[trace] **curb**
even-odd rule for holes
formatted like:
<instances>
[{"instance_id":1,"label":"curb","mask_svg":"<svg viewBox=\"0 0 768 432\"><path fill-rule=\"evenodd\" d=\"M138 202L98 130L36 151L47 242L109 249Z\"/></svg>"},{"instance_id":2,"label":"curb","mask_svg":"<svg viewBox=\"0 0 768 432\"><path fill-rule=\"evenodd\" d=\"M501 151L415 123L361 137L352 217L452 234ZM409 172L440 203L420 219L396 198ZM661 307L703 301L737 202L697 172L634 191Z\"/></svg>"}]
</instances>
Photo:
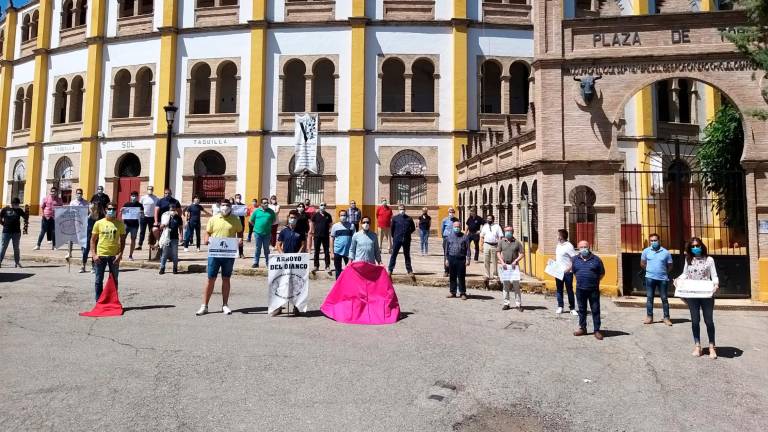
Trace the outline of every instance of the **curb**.
<instances>
[{"instance_id":1,"label":"curb","mask_svg":"<svg viewBox=\"0 0 768 432\"><path fill-rule=\"evenodd\" d=\"M758 303L747 300L743 300L744 303L721 303L715 302L715 310L746 311L768 311L768 303ZM631 298L618 297L613 299L613 302L616 306L624 308L645 308L645 299L637 297ZM670 309L683 310L687 310L688 306L680 298L670 298L669 305ZM658 301L654 301L654 308L660 308L662 304ZM721 299L725 301L728 299Z\"/></svg>"}]
</instances>

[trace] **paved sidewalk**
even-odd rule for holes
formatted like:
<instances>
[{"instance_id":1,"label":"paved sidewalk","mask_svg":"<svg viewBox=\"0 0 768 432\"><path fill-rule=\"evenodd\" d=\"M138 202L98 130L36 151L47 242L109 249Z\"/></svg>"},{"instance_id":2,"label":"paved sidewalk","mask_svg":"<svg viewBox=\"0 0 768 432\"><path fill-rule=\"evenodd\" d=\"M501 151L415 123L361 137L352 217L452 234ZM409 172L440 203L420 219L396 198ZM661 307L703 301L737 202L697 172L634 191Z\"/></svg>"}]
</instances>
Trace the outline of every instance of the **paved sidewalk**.
<instances>
[{"instance_id":1,"label":"paved sidewalk","mask_svg":"<svg viewBox=\"0 0 768 432\"><path fill-rule=\"evenodd\" d=\"M413 239L411 248L412 264L414 271L414 278L407 276L403 256L399 255L392 278L397 283L424 286L448 287L448 278L443 276L442 242L439 237L431 237L428 256L419 256L419 239L417 234ZM66 262L67 249L51 250L51 244L44 239L40 250L33 250L40 231L40 216L31 216L29 226L29 233L21 238L22 261L51 262ZM200 273L206 271L207 257L206 246L202 245L200 252L196 252L194 247L190 247L189 252L184 252L183 247L179 247L179 267L181 272ZM256 242L244 242L244 253L247 258L236 260L235 274L249 276L266 274L265 264L262 257L260 269L251 269ZM130 240L128 237L122 266L136 268L152 268L159 269L159 262L150 260L150 254L146 242L142 250L133 252L133 262L128 259ZM468 269L467 280L467 288L483 289L483 263L472 261ZM526 292L541 292L544 288L543 282L535 278L523 275L522 287ZM79 247L74 247L71 262L71 271L78 272L82 261ZM320 270L311 276L316 279L333 279L333 275L323 271L324 266L322 253L320 259ZM5 266L13 264L12 247L6 253ZM385 249L382 258L384 265L388 264L390 256ZM501 289L495 283L491 283L489 289ZM329 265L333 268L332 258Z\"/></svg>"}]
</instances>

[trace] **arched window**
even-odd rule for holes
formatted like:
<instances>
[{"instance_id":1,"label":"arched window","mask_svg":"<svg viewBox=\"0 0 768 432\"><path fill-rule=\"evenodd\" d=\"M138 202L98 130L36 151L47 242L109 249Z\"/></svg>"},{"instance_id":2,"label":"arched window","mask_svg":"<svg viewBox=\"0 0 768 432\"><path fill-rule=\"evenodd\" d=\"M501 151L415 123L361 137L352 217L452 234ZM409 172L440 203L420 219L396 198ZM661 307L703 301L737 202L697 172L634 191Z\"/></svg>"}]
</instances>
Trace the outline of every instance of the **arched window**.
<instances>
[{"instance_id":1,"label":"arched window","mask_svg":"<svg viewBox=\"0 0 768 432\"><path fill-rule=\"evenodd\" d=\"M83 106L82 102L83 98L84 84L83 80L81 76L75 76L72 80L70 93L69 112L69 122L78 122L82 121L82 110Z\"/></svg>"},{"instance_id":2,"label":"arched window","mask_svg":"<svg viewBox=\"0 0 768 432\"><path fill-rule=\"evenodd\" d=\"M57 188L59 195L64 202L68 204L71 200L72 192L72 179L74 175L72 163L68 157L64 156L59 159L55 165L54 172L53 186Z\"/></svg>"},{"instance_id":3,"label":"arched window","mask_svg":"<svg viewBox=\"0 0 768 432\"><path fill-rule=\"evenodd\" d=\"M30 39L35 38L36 38L38 34L39 12L40 11L36 10L32 13L32 16L30 24Z\"/></svg>"},{"instance_id":4,"label":"arched window","mask_svg":"<svg viewBox=\"0 0 768 432\"><path fill-rule=\"evenodd\" d=\"M528 186L526 182L522 182L520 190L519 214L520 216L520 230L522 241L529 241L530 231L530 196Z\"/></svg>"},{"instance_id":5,"label":"arched window","mask_svg":"<svg viewBox=\"0 0 768 432\"><path fill-rule=\"evenodd\" d=\"M390 58L385 61L382 66L382 84L381 82L382 99L381 106L382 112L405 112L405 80L404 76L405 68L403 62L396 58Z\"/></svg>"},{"instance_id":6,"label":"arched window","mask_svg":"<svg viewBox=\"0 0 768 432\"><path fill-rule=\"evenodd\" d=\"M290 159L289 166L289 171L291 174L289 181L288 194L288 203L294 203L303 202L307 199L314 203L316 203L324 201L324 163L322 158L318 154L317 161L318 173L314 174L309 172L295 173L295 156Z\"/></svg>"},{"instance_id":7,"label":"arched window","mask_svg":"<svg viewBox=\"0 0 768 432\"><path fill-rule=\"evenodd\" d=\"M537 180L534 180L531 187L530 210L531 239L532 243L538 244L538 201Z\"/></svg>"},{"instance_id":8,"label":"arched window","mask_svg":"<svg viewBox=\"0 0 768 432\"><path fill-rule=\"evenodd\" d=\"M131 76L129 71L125 69L121 69L115 74L113 89L113 99L112 118L126 118L129 116L130 94L130 88Z\"/></svg>"},{"instance_id":9,"label":"arched window","mask_svg":"<svg viewBox=\"0 0 768 432\"><path fill-rule=\"evenodd\" d=\"M117 165L117 173L116 173L118 177L139 177L141 174L141 164L140 160L136 154L132 153L125 153L120 159Z\"/></svg>"},{"instance_id":10,"label":"arched window","mask_svg":"<svg viewBox=\"0 0 768 432\"><path fill-rule=\"evenodd\" d=\"M679 120L680 123L691 123L691 111L692 107L691 104L692 82L685 79L678 79L678 98Z\"/></svg>"},{"instance_id":11,"label":"arched window","mask_svg":"<svg viewBox=\"0 0 768 432\"><path fill-rule=\"evenodd\" d=\"M494 192L492 187L490 188L489 189L489 200L488 205L486 211L486 215L494 215Z\"/></svg>"},{"instance_id":12,"label":"arched window","mask_svg":"<svg viewBox=\"0 0 768 432\"><path fill-rule=\"evenodd\" d=\"M198 8L209 7L213 7L216 5L215 4L214 0L197 0L196 3L196 7Z\"/></svg>"},{"instance_id":13,"label":"arched window","mask_svg":"<svg viewBox=\"0 0 768 432\"><path fill-rule=\"evenodd\" d=\"M31 126L32 102L34 88L32 84L30 84L27 89L25 96L24 105L24 129L29 129Z\"/></svg>"},{"instance_id":14,"label":"arched window","mask_svg":"<svg viewBox=\"0 0 768 432\"><path fill-rule=\"evenodd\" d=\"M390 182L390 202L393 204L416 205L423 205L427 204L427 182L425 177L427 170L426 162L423 156L419 153L413 150L402 150L393 157L390 167L392 176Z\"/></svg>"},{"instance_id":15,"label":"arched window","mask_svg":"<svg viewBox=\"0 0 768 432\"><path fill-rule=\"evenodd\" d=\"M119 12L119 17L129 17L134 15L135 5L135 0L120 0L119 3L120 3Z\"/></svg>"},{"instance_id":16,"label":"arched window","mask_svg":"<svg viewBox=\"0 0 768 432\"><path fill-rule=\"evenodd\" d=\"M22 42L27 42L30 38L30 28L31 18L30 14L25 14L22 20Z\"/></svg>"},{"instance_id":17,"label":"arched window","mask_svg":"<svg viewBox=\"0 0 768 432\"><path fill-rule=\"evenodd\" d=\"M219 152L212 150L208 150L201 153L194 162L194 172L195 176L193 193L199 196L202 202L215 202L219 201L225 197L225 188L226 184L224 175L226 171L226 162L223 156Z\"/></svg>"},{"instance_id":18,"label":"arched window","mask_svg":"<svg viewBox=\"0 0 768 432\"><path fill-rule=\"evenodd\" d=\"M315 112L335 112L335 78L334 74L335 70L334 64L329 59L322 59L315 63L313 70L312 95L312 110Z\"/></svg>"},{"instance_id":19,"label":"arched window","mask_svg":"<svg viewBox=\"0 0 768 432\"><path fill-rule=\"evenodd\" d=\"M149 68L143 67L136 72L134 102L134 117L146 117L151 116L152 100L153 73Z\"/></svg>"},{"instance_id":20,"label":"arched window","mask_svg":"<svg viewBox=\"0 0 768 432\"><path fill-rule=\"evenodd\" d=\"M416 60L412 67L412 85L411 98L412 112L435 112L434 99L435 92L434 65L429 60L423 59Z\"/></svg>"},{"instance_id":21,"label":"arched window","mask_svg":"<svg viewBox=\"0 0 768 432\"><path fill-rule=\"evenodd\" d=\"M76 9L77 13L77 18L75 24L77 26L81 26L86 25L87 21L87 13L88 7L87 0L80 0Z\"/></svg>"},{"instance_id":22,"label":"arched window","mask_svg":"<svg viewBox=\"0 0 768 432\"><path fill-rule=\"evenodd\" d=\"M68 82L63 78L58 80L55 88L53 114L53 124L62 124L67 122L67 98Z\"/></svg>"},{"instance_id":23,"label":"arched window","mask_svg":"<svg viewBox=\"0 0 768 432\"><path fill-rule=\"evenodd\" d=\"M20 87L17 91L16 96L14 103L14 131L23 129L24 103L24 89Z\"/></svg>"},{"instance_id":24,"label":"arched window","mask_svg":"<svg viewBox=\"0 0 768 432\"><path fill-rule=\"evenodd\" d=\"M217 96L217 113L233 113L237 112L237 67L233 62L227 61L220 65L217 72L217 86L216 90Z\"/></svg>"},{"instance_id":25,"label":"arched window","mask_svg":"<svg viewBox=\"0 0 768 432\"><path fill-rule=\"evenodd\" d=\"M299 60L291 60L285 64L284 68L283 91L283 103L282 112L305 112L305 97L306 99L305 78L306 68L303 62Z\"/></svg>"},{"instance_id":26,"label":"arched window","mask_svg":"<svg viewBox=\"0 0 768 432\"><path fill-rule=\"evenodd\" d=\"M483 218L485 216L486 210L488 204L488 200L487 189L483 188L482 199L482 205L481 209Z\"/></svg>"},{"instance_id":27,"label":"arched window","mask_svg":"<svg viewBox=\"0 0 768 432\"><path fill-rule=\"evenodd\" d=\"M206 63L199 63L192 69L190 86L192 103L191 108L191 114L210 114L211 83L211 71L210 66Z\"/></svg>"},{"instance_id":28,"label":"arched window","mask_svg":"<svg viewBox=\"0 0 768 432\"><path fill-rule=\"evenodd\" d=\"M505 197L506 199L505 192L505 187L501 186L498 193L499 201L497 206L498 212L498 222L500 226L504 227L506 224L506 218Z\"/></svg>"},{"instance_id":29,"label":"arched window","mask_svg":"<svg viewBox=\"0 0 768 432\"><path fill-rule=\"evenodd\" d=\"M669 122L671 118L670 111L670 102L669 98L670 92L669 80L662 80L656 82L654 85L656 93L656 98L657 120L664 122Z\"/></svg>"},{"instance_id":30,"label":"arched window","mask_svg":"<svg viewBox=\"0 0 768 432\"><path fill-rule=\"evenodd\" d=\"M490 61L485 61L481 67L481 100L480 113L501 113L501 68L496 62Z\"/></svg>"},{"instance_id":31,"label":"arched window","mask_svg":"<svg viewBox=\"0 0 768 432\"><path fill-rule=\"evenodd\" d=\"M11 199L17 197L18 197L23 204L24 201L24 190L26 181L25 164L23 160L18 160L15 164L13 169L11 189Z\"/></svg>"},{"instance_id":32,"label":"arched window","mask_svg":"<svg viewBox=\"0 0 768 432\"><path fill-rule=\"evenodd\" d=\"M74 27L74 6L72 0L65 0L62 5L61 18L61 29L67 29Z\"/></svg>"},{"instance_id":33,"label":"arched window","mask_svg":"<svg viewBox=\"0 0 768 432\"><path fill-rule=\"evenodd\" d=\"M571 208L569 214L570 227L570 232L575 234L574 242L577 243L583 240L587 240L594 248L596 227L596 212L594 206L596 199L596 194L592 189L586 186L580 185L571 190L569 197Z\"/></svg>"},{"instance_id":34,"label":"arched window","mask_svg":"<svg viewBox=\"0 0 768 432\"><path fill-rule=\"evenodd\" d=\"M506 204L507 211L507 215L506 224L510 226L514 226L513 213L513 189L511 183L507 188L507 206Z\"/></svg>"},{"instance_id":35,"label":"arched window","mask_svg":"<svg viewBox=\"0 0 768 432\"><path fill-rule=\"evenodd\" d=\"M139 15L145 15L153 13L154 1L155 0L140 0L139 7Z\"/></svg>"},{"instance_id":36,"label":"arched window","mask_svg":"<svg viewBox=\"0 0 768 432\"><path fill-rule=\"evenodd\" d=\"M510 68L510 114L525 114L528 112L529 100L529 68L522 62L514 62Z\"/></svg>"}]
</instances>

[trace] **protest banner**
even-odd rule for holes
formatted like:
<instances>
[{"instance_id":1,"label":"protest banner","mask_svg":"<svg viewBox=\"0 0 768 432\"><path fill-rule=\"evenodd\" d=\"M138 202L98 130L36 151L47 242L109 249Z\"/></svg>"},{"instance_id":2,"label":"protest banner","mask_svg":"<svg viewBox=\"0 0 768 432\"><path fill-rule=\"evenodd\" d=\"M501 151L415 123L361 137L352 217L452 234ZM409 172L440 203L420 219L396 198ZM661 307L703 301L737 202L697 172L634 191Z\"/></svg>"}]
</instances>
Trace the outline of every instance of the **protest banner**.
<instances>
[{"instance_id":1,"label":"protest banner","mask_svg":"<svg viewBox=\"0 0 768 432\"><path fill-rule=\"evenodd\" d=\"M292 174L299 174L307 172L315 174L319 173L317 161L318 141L318 114L304 113L302 114L295 114L295 124L294 139L295 143L294 156L294 166Z\"/></svg>"},{"instance_id":2,"label":"protest banner","mask_svg":"<svg viewBox=\"0 0 768 432\"><path fill-rule=\"evenodd\" d=\"M502 265L499 271L500 277L501 282L509 281L507 282L517 281L521 281L521 276L519 266L515 266L507 265L507 269L504 269Z\"/></svg>"},{"instance_id":3,"label":"protest banner","mask_svg":"<svg viewBox=\"0 0 768 432\"><path fill-rule=\"evenodd\" d=\"M247 211L247 206L242 204L236 204L232 205L232 215L240 217L246 215Z\"/></svg>"},{"instance_id":4,"label":"protest banner","mask_svg":"<svg viewBox=\"0 0 768 432\"><path fill-rule=\"evenodd\" d=\"M214 258L238 258L239 250L238 238L220 238L212 237L209 239L208 256Z\"/></svg>"},{"instance_id":5,"label":"protest banner","mask_svg":"<svg viewBox=\"0 0 768 432\"><path fill-rule=\"evenodd\" d=\"M80 206L61 206L54 208L55 236L55 247L57 248L68 244L70 241L83 247L86 247L88 241L87 237L88 211L88 207Z\"/></svg>"},{"instance_id":6,"label":"protest banner","mask_svg":"<svg viewBox=\"0 0 768 432\"><path fill-rule=\"evenodd\" d=\"M675 281L675 292L674 296L680 298L709 298L713 296L714 292L714 283L710 280L701 280L679 279Z\"/></svg>"},{"instance_id":7,"label":"protest banner","mask_svg":"<svg viewBox=\"0 0 768 432\"><path fill-rule=\"evenodd\" d=\"M562 280L564 279L564 270L560 264L556 260L549 259L545 268L545 273L557 279Z\"/></svg>"},{"instance_id":8,"label":"protest banner","mask_svg":"<svg viewBox=\"0 0 768 432\"><path fill-rule=\"evenodd\" d=\"M123 207L121 210L122 220L136 220L140 219L141 213L143 209L142 207Z\"/></svg>"},{"instance_id":9,"label":"protest banner","mask_svg":"<svg viewBox=\"0 0 768 432\"><path fill-rule=\"evenodd\" d=\"M282 307L290 303L301 312L306 312L309 294L309 254L302 253L271 255L269 260L268 273L268 313L271 315Z\"/></svg>"}]
</instances>

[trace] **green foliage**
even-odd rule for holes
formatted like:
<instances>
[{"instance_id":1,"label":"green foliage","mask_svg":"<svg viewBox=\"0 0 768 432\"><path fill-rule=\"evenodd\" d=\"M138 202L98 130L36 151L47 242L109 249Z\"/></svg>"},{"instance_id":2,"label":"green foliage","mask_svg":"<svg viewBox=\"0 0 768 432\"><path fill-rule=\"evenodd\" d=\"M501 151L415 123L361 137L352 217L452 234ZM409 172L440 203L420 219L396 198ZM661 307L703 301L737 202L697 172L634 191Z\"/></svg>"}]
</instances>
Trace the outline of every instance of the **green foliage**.
<instances>
[{"instance_id":1,"label":"green foliage","mask_svg":"<svg viewBox=\"0 0 768 432\"><path fill-rule=\"evenodd\" d=\"M743 205L743 200L745 189L740 161L743 147L744 137L741 115L737 109L730 105L725 104L717 112L714 119L704 128L704 137L696 154L699 166L702 172L702 179L705 189L714 195L713 206L717 213L724 216L726 225L732 228L743 230L745 226L745 215Z\"/></svg>"},{"instance_id":2,"label":"green foliage","mask_svg":"<svg viewBox=\"0 0 768 432\"><path fill-rule=\"evenodd\" d=\"M768 0L736 0L736 3L743 7L748 20L748 26L738 27L736 32L722 32L723 36L735 45L738 50L749 58L762 70L768 72ZM763 109L751 109L747 114L762 120L768 119L768 111ZM768 97L765 93L763 97Z\"/></svg>"}]
</instances>

